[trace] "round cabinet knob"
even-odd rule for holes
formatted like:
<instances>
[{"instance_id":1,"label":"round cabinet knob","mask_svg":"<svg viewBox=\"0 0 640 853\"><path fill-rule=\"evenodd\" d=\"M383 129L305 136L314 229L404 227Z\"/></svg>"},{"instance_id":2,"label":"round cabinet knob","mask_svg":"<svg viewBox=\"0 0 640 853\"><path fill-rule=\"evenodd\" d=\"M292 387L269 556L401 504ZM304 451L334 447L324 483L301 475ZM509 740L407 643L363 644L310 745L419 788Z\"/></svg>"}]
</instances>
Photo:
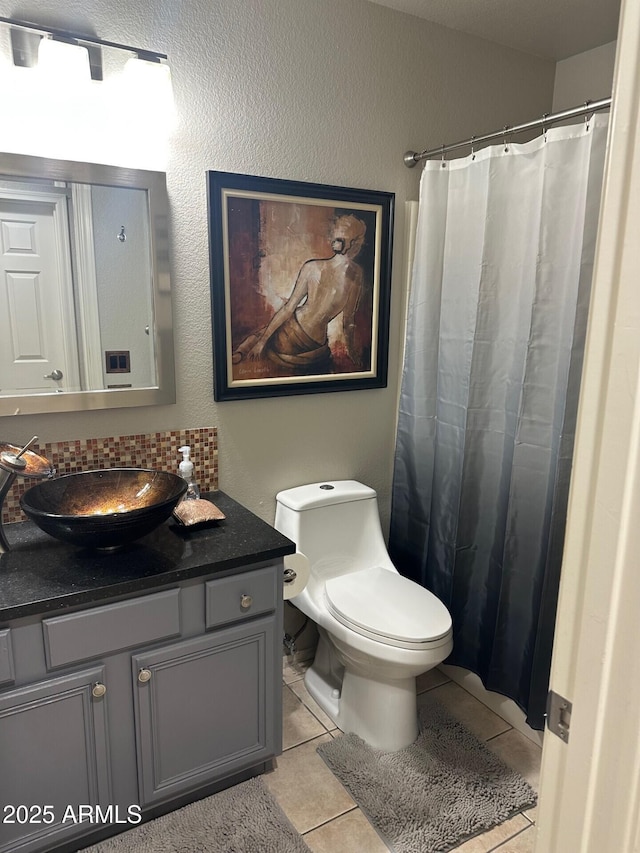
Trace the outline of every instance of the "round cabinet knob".
<instances>
[{"instance_id":1,"label":"round cabinet knob","mask_svg":"<svg viewBox=\"0 0 640 853\"><path fill-rule=\"evenodd\" d=\"M139 683L146 683L151 679L152 675L151 670L144 668L139 670L138 679Z\"/></svg>"},{"instance_id":2,"label":"round cabinet knob","mask_svg":"<svg viewBox=\"0 0 640 853\"><path fill-rule=\"evenodd\" d=\"M252 596L247 594L242 594L240 599L241 609L249 609L253 602Z\"/></svg>"},{"instance_id":3,"label":"round cabinet knob","mask_svg":"<svg viewBox=\"0 0 640 853\"><path fill-rule=\"evenodd\" d=\"M102 683L96 682L92 689L92 694L94 698L101 698L106 694L107 690L106 686Z\"/></svg>"}]
</instances>

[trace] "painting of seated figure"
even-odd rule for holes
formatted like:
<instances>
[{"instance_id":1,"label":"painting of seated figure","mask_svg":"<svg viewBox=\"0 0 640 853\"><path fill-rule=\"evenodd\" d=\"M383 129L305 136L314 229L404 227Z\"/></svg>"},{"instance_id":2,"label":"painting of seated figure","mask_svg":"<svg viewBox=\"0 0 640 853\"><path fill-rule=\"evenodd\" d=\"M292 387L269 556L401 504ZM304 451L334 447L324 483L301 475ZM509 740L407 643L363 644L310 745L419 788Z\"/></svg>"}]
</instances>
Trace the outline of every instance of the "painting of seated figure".
<instances>
[{"instance_id":1,"label":"painting of seated figure","mask_svg":"<svg viewBox=\"0 0 640 853\"><path fill-rule=\"evenodd\" d=\"M375 387L386 385L389 285L393 196L389 194L210 172L209 199L211 222L211 289L214 320L214 355L216 400Z\"/></svg>"}]
</instances>

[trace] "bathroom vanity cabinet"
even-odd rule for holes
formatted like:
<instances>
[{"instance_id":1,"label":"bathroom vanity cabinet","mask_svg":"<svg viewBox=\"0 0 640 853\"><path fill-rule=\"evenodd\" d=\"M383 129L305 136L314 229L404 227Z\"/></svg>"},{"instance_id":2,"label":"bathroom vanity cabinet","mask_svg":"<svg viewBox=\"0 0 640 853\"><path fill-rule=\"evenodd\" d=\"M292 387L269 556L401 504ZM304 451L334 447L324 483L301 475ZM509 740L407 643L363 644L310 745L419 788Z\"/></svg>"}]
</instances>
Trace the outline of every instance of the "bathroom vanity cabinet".
<instances>
[{"instance_id":1,"label":"bathroom vanity cabinet","mask_svg":"<svg viewBox=\"0 0 640 853\"><path fill-rule=\"evenodd\" d=\"M74 850L265 770L281 749L282 558L295 550L294 544L226 496L217 492L215 502L228 517L218 527L187 533L169 524L124 551L106 554L81 552L50 539L28 523L9 526L9 537L18 534L12 551L0 561L0 853Z\"/></svg>"}]
</instances>

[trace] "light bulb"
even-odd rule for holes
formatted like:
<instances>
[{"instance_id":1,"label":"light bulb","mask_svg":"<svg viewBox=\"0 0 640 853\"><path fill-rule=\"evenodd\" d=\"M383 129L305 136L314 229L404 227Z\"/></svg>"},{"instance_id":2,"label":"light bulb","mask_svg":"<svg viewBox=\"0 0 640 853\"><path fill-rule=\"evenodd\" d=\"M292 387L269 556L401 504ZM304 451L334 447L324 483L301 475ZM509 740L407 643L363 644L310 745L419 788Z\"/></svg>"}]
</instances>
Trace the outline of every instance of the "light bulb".
<instances>
[{"instance_id":1,"label":"light bulb","mask_svg":"<svg viewBox=\"0 0 640 853\"><path fill-rule=\"evenodd\" d=\"M42 38L38 50L38 71L41 82L55 86L60 85L71 86L76 89L91 81L88 50L84 47L48 38Z\"/></svg>"}]
</instances>

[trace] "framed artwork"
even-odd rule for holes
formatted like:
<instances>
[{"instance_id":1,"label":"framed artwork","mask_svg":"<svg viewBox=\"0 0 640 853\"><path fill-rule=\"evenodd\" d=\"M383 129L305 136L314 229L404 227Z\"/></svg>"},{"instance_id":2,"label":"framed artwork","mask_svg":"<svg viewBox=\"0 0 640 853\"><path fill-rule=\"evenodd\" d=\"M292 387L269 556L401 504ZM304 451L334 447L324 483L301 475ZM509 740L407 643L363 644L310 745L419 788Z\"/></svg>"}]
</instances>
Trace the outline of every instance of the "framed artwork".
<instances>
[{"instance_id":1,"label":"framed artwork","mask_svg":"<svg viewBox=\"0 0 640 853\"><path fill-rule=\"evenodd\" d=\"M388 338L394 194L381 192L212 171L208 172L208 196L214 368L214 396L216 401L385 387L387 383Z\"/></svg>"}]
</instances>

